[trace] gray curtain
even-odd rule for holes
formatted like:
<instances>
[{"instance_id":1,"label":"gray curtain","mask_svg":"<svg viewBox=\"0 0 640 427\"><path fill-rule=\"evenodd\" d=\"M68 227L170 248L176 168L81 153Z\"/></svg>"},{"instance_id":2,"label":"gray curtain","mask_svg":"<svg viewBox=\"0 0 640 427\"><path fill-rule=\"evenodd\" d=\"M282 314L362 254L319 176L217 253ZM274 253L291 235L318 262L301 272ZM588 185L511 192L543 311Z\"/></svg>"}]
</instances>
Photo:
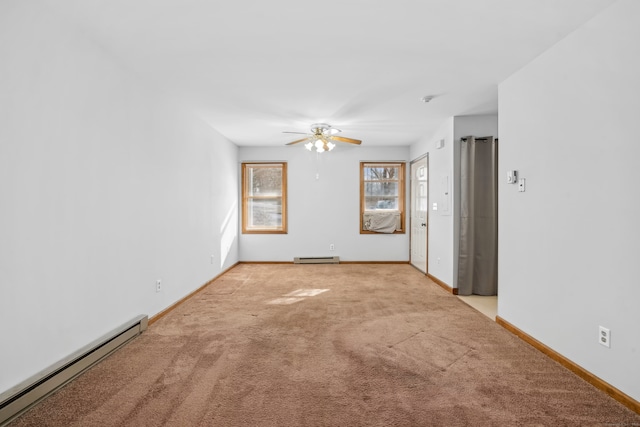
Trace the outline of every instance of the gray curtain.
<instances>
[{"instance_id":1,"label":"gray curtain","mask_svg":"<svg viewBox=\"0 0 640 427\"><path fill-rule=\"evenodd\" d=\"M492 137L475 138L470 136L461 139L461 192L459 258L458 267L458 294L463 295L497 295L497 188L497 141Z\"/></svg>"}]
</instances>

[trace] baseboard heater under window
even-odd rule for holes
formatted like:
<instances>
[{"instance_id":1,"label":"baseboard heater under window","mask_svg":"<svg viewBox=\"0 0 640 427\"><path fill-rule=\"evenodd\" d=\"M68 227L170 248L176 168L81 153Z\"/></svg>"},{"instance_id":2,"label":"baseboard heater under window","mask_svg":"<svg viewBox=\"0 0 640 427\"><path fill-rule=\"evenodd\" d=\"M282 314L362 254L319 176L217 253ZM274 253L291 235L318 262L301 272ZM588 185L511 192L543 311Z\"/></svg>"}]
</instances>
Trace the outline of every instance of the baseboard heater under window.
<instances>
[{"instance_id":1,"label":"baseboard heater under window","mask_svg":"<svg viewBox=\"0 0 640 427\"><path fill-rule=\"evenodd\" d=\"M332 257L294 257L294 264L339 264L339 256L334 256Z\"/></svg>"},{"instance_id":2,"label":"baseboard heater under window","mask_svg":"<svg viewBox=\"0 0 640 427\"><path fill-rule=\"evenodd\" d=\"M69 356L5 392L0 395L0 427L6 425L11 421L44 398L72 380L129 341L142 333L147 328L148 320L147 315L141 315L108 333Z\"/></svg>"}]
</instances>

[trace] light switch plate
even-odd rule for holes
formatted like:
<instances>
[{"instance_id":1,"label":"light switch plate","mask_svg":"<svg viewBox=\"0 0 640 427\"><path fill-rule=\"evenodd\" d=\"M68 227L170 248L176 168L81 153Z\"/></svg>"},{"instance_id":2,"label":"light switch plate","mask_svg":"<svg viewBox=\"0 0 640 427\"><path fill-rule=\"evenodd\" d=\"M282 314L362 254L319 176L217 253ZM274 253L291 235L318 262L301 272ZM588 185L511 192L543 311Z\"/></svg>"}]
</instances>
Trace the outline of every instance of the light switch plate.
<instances>
[{"instance_id":1,"label":"light switch plate","mask_svg":"<svg viewBox=\"0 0 640 427\"><path fill-rule=\"evenodd\" d=\"M525 180L524 178L520 178L518 181L518 191L521 192L525 192Z\"/></svg>"}]
</instances>

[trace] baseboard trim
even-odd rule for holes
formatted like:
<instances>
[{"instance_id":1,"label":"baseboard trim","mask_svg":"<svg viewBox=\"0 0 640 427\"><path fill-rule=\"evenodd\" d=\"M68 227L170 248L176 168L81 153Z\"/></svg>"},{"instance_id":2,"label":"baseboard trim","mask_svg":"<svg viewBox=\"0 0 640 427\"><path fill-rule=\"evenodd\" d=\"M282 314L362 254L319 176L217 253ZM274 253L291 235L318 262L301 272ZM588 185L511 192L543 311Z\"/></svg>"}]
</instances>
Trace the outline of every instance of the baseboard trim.
<instances>
[{"instance_id":1,"label":"baseboard trim","mask_svg":"<svg viewBox=\"0 0 640 427\"><path fill-rule=\"evenodd\" d=\"M341 259L340 263L343 264L388 264L386 265L392 264L396 265L401 264L408 264L411 262L407 261L342 261Z\"/></svg>"},{"instance_id":2,"label":"baseboard trim","mask_svg":"<svg viewBox=\"0 0 640 427\"><path fill-rule=\"evenodd\" d=\"M156 322L179 306L187 300L204 289L226 273L241 263L237 262L220 273L214 277L198 288L165 309L149 318L148 324L149 326Z\"/></svg>"},{"instance_id":3,"label":"baseboard trim","mask_svg":"<svg viewBox=\"0 0 640 427\"><path fill-rule=\"evenodd\" d=\"M262 264L294 264L294 262L292 261L240 261L236 264L245 264L249 265Z\"/></svg>"},{"instance_id":4,"label":"baseboard trim","mask_svg":"<svg viewBox=\"0 0 640 427\"><path fill-rule=\"evenodd\" d=\"M583 368L555 351L510 323L499 316L496 316L496 323L526 342L553 360L557 362L587 382L635 412L640 414L640 402L634 399Z\"/></svg>"},{"instance_id":5,"label":"baseboard trim","mask_svg":"<svg viewBox=\"0 0 640 427\"><path fill-rule=\"evenodd\" d=\"M340 260L339 264L410 264L410 261L348 261ZM294 262L290 261L239 261L238 264L294 264Z\"/></svg>"},{"instance_id":6,"label":"baseboard trim","mask_svg":"<svg viewBox=\"0 0 640 427\"><path fill-rule=\"evenodd\" d=\"M426 276L441 287L446 291L454 295L458 295L458 290L457 288L453 288L447 284L436 277L430 274L427 274Z\"/></svg>"}]
</instances>

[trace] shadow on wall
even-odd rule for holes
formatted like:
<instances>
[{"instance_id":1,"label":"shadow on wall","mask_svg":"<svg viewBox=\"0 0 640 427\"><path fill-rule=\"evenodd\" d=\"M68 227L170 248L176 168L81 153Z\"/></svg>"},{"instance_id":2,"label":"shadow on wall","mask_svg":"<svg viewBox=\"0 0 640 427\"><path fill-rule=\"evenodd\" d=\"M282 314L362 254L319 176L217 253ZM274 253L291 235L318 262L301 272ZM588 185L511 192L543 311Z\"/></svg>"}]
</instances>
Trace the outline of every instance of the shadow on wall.
<instances>
[{"instance_id":1,"label":"shadow on wall","mask_svg":"<svg viewBox=\"0 0 640 427\"><path fill-rule=\"evenodd\" d=\"M233 245L237 238L238 226L238 217L237 202L234 202L230 208L221 226L220 233L220 267L223 268Z\"/></svg>"}]
</instances>

